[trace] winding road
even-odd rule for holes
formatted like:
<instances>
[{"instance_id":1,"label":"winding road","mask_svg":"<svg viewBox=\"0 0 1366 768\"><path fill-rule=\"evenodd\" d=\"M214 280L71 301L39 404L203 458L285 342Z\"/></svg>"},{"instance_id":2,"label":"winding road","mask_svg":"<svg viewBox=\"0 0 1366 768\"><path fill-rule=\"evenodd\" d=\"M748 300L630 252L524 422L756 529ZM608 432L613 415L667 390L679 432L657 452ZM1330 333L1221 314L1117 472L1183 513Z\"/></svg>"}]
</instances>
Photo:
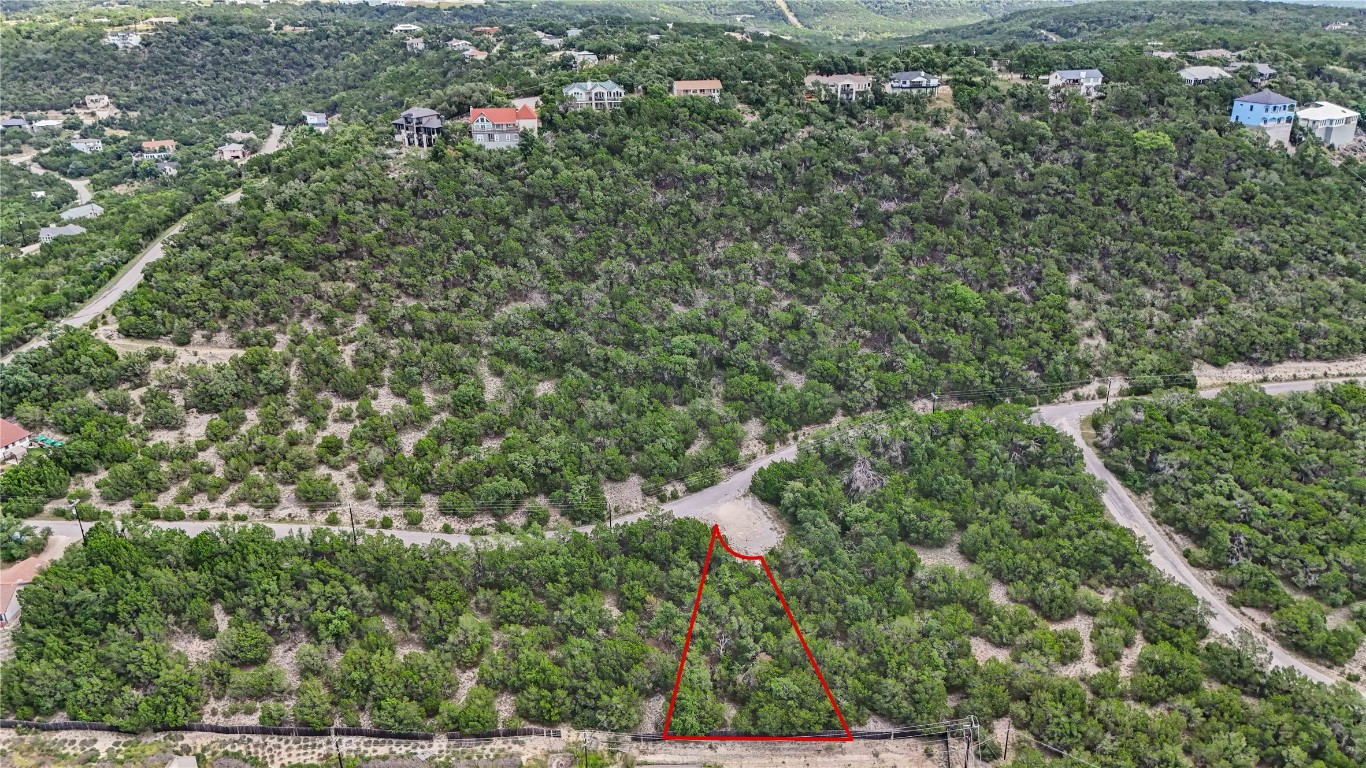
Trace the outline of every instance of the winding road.
<instances>
[{"instance_id":1,"label":"winding road","mask_svg":"<svg viewBox=\"0 0 1366 768\"><path fill-rule=\"evenodd\" d=\"M99 317L108 310L124 295L141 282L147 265L160 259L164 254L165 240L182 230L187 220L188 214L159 235L138 257L128 268L120 273L92 299L72 314L59 321L60 325L79 327ZM279 149L284 129L283 125L273 125L271 133L263 145L260 154L269 154ZM47 335L45 331L0 359L0 363L8 362L15 354L47 343ZM88 180L75 180L70 182L77 189L78 201L88 202L90 197ZM234 204L240 199L242 192L240 188L222 197L220 203ZM76 186L78 181L85 187ZM84 200L79 199L83 192Z\"/></svg>"},{"instance_id":2,"label":"winding road","mask_svg":"<svg viewBox=\"0 0 1366 768\"><path fill-rule=\"evenodd\" d=\"M1332 672L1293 655L1267 635L1254 621L1237 612L1187 564L1178 545L1151 519L1081 436L1081 421L1105 405L1104 399L1046 405L1036 409L1033 418L1037 423L1051 426L1072 438L1081 450L1086 470L1104 483L1103 503L1115 521L1136 533L1150 548L1149 560L1162 572L1186 586L1212 610L1210 625L1212 632L1229 636L1243 628L1267 643L1273 666L1294 668L1312 680L1330 685L1342 679ZM755 472L771 463L795 458L800 447L800 442L762 456L717 484L663 505L664 512L674 516L712 520L717 507L746 495ZM441 540L454 545L473 543L471 535L390 529L386 533L408 543L423 544ZM1322 383L1365 380L1364 376L1265 384L1260 386L1271 395L1311 390ZM311 528L339 528L302 523L264 523L277 537L297 533L306 534ZM156 521L155 526L180 529L194 535L223 523L191 521L169 522ZM79 536L78 524L68 521L42 522L60 536ZM656 512L644 511L614 518L614 525L642 519ZM1199 390L1202 397L1214 397L1223 386ZM590 532L594 526L578 526L575 531ZM361 534L372 535L371 529L361 529Z\"/></svg>"}]
</instances>

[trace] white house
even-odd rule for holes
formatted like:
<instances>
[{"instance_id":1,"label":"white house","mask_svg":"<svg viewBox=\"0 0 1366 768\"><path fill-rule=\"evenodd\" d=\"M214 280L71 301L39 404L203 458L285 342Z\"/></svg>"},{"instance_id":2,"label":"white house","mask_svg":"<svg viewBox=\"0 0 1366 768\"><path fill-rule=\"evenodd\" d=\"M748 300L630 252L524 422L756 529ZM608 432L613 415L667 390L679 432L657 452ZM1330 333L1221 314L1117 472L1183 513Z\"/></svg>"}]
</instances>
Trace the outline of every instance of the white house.
<instances>
[{"instance_id":1,"label":"white house","mask_svg":"<svg viewBox=\"0 0 1366 768\"><path fill-rule=\"evenodd\" d=\"M104 40L105 44L113 45L122 50L134 47L139 47L141 43L141 35L136 32L125 30L111 31Z\"/></svg>"},{"instance_id":2,"label":"white house","mask_svg":"<svg viewBox=\"0 0 1366 768\"><path fill-rule=\"evenodd\" d=\"M102 140L97 138L73 138L69 143L72 148L83 153L101 152L103 148Z\"/></svg>"},{"instance_id":3,"label":"white house","mask_svg":"<svg viewBox=\"0 0 1366 768\"><path fill-rule=\"evenodd\" d=\"M306 125L321 132L326 132L329 127L327 116L323 113L303 111L302 113Z\"/></svg>"},{"instance_id":4,"label":"white house","mask_svg":"<svg viewBox=\"0 0 1366 768\"><path fill-rule=\"evenodd\" d=\"M1306 131L1315 135L1330 147L1337 148L1354 142L1359 113L1341 106L1320 100L1309 107L1298 110L1296 120Z\"/></svg>"},{"instance_id":5,"label":"white house","mask_svg":"<svg viewBox=\"0 0 1366 768\"><path fill-rule=\"evenodd\" d=\"M820 96L823 100L825 93L833 94L839 101L850 101L872 93L872 76L857 74L817 75L806 76L804 83L809 94Z\"/></svg>"},{"instance_id":6,"label":"white house","mask_svg":"<svg viewBox=\"0 0 1366 768\"><path fill-rule=\"evenodd\" d=\"M588 81L572 83L562 89L562 93L568 97L565 107L571 110L589 108L599 111L608 111L620 107L625 94L622 86L610 81Z\"/></svg>"},{"instance_id":7,"label":"white house","mask_svg":"<svg viewBox=\"0 0 1366 768\"><path fill-rule=\"evenodd\" d=\"M1064 88L1078 88L1090 95L1103 81L1103 74L1098 69L1071 69L1055 71L1048 78L1048 86L1055 89Z\"/></svg>"},{"instance_id":8,"label":"white house","mask_svg":"<svg viewBox=\"0 0 1366 768\"><path fill-rule=\"evenodd\" d=\"M423 38L419 37L410 37L405 40L405 46L410 53L420 52L425 50L425 42Z\"/></svg>"},{"instance_id":9,"label":"white house","mask_svg":"<svg viewBox=\"0 0 1366 768\"><path fill-rule=\"evenodd\" d=\"M60 213L59 216L63 221L68 221L85 218L95 218L100 216L105 210L99 205L92 202L66 210Z\"/></svg>"},{"instance_id":10,"label":"white house","mask_svg":"<svg viewBox=\"0 0 1366 768\"><path fill-rule=\"evenodd\" d=\"M1179 74L1188 85L1202 84L1216 80L1230 78L1229 73L1220 67L1212 66L1192 66L1180 70Z\"/></svg>"},{"instance_id":11,"label":"white house","mask_svg":"<svg viewBox=\"0 0 1366 768\"><path fill-rule=\"evenodd\" d=\"M482 61L488 58L488 53L472 47L463 51L464 58L468 61Z\"/></svg>"},{"instance_id":12,"label":"white house","mask_svg":"<svg viewBox=\"0 0 1366 768\"><path fill-rule=\"evenodd\" d=\"M17 451L29 448L31 439L31 433L18 424L4 419L0 419L0 458L8 458L14 456Z\"/></svg>"},{"instance_id":13,"label":"white house","mask_svg":"<svg viewBox=\"0 0 1366 768\"><path fill-rule=\"evenodd\" d=\"M518 146L522 129L536 133L539 128L539 120L534 110L527 106L516 108L472 108L470 112L470 123L471 135L476 144L487 149L506 149Z\"/></svg>"},{"instance_id":14,"label":"white house","mask_svg":"<svg viewBox=\"0 0 1366 768\"><path fill-rule=\"evenodd\" d=\"M465 51L475 48L474 44L467 40L461 39L453 39L447 43L448 49L459 51Z\"/></svg>"},{"instance_id":15,"label":"white house","mask_svg":"<svg viewBox=\"0 0 1366 768\"><path fill-rule=\"evenodd\" d=\"M58 120L45 119L45 120L34 121L30 127L31 132L36 133L40 131L55 130L62 130L62 121Z\"/></svg>"},{"instance_id":16,"label":"white house","mask_svg":"<svg viewBox=\"0 0 1366 768\"><path fill-rule=\"evenodd\" d=\"M397 35L401 34L406 35L411 35L422 30L420 26L408 23L395 25L391 30L391 34Z\"/></svg>"},{"instance_id":17,"label":"white house","mask_svg":"<svg viewBox=\"0 0 1366 768\"><path fill-rule=\"evenodd\" d=\"M30 192L31 199L42 199L46 197L46 191L40 190L34 190Z\"/></svg>"},{"instance_id":18,"label":"white house","mask_svg":"<svg viewBox=\"0 0 1366 768\"><path fill-rule=\"evenodd\" d=\"M74 224L66 224L68 225L42 227L39 231L39 241L44 244L50 243L56 238L61 237L82 234L87 231L85 228Z\"/></svg>"},{"instance_id":19,"label":"white house","mask_svg":"<svg viewBox=\"0 0 1366 768\"><path fill-rule=\"evenodd\" d=\"M893 92L918 91L927 91L932 92L940 86L940 79L923 71L906 71L893 74L890 80L889 85Z\"/></svg>"}]
</instances>

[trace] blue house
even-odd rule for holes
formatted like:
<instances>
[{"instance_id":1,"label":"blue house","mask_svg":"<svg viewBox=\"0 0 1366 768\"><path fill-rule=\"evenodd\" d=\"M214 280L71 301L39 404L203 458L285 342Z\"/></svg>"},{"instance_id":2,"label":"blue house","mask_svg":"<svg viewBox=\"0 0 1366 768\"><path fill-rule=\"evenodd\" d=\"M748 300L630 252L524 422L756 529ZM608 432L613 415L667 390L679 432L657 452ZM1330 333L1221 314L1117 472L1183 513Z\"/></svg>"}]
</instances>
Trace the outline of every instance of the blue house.
<instances>
[{"instance_id":1,"label":"blue house","mask_svg":"<svg viewBox=\"0 0 1366 768\"><path fill-rule=\"evenodd\" d=\"M1260 127L1279 125L1284 124L1288 125L1294 123L1296 101L1269 90L1263 90L1256 93L1240 97L1234 100L1230 116L1231 121L1251 126Z\"/></svg>"}]
</instances>

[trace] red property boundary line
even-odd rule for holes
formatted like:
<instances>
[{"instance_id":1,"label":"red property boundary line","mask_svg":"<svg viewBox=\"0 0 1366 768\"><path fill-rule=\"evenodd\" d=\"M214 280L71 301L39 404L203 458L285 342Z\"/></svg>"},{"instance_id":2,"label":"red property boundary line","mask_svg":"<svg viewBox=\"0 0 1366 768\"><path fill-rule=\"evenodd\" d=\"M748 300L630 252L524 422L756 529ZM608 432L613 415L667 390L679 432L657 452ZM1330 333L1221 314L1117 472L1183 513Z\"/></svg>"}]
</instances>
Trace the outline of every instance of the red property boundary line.
<instances>
[{"instance_id":1,"label":"red property boundary line","mask_svg":"<svg viewBox=\"0 0 1366 768\"><path fill-rule=\"evenodd\" d=\"M719 526L714 525L695 600L671 698L661 738L665 740L716 741L784 741L807 742L844 742L853 741L854 737L812 653L768 564L762 555L749 556L737 552L729 547L720 531ZM740 560L757 561L761 565L781 604L831 704L844 731L844 736L777 736L755 735L676 735L668 733L676 702L708 572L715 545L719 541L726 552Z\"/></svg>"}]
</instances>

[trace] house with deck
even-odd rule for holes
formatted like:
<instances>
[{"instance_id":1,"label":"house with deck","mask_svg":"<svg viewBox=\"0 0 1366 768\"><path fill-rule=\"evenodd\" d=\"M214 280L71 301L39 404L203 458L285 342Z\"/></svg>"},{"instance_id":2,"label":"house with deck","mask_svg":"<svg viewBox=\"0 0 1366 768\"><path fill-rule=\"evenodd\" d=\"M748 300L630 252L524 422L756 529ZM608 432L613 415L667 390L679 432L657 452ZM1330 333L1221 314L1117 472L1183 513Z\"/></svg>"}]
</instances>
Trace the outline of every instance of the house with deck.
<instances>
[{"instance_id":1,"label":"house with deck","mask_svg":"<svg viewBox=\"0 0 1366 768\"><path fill-rule=\"evenodd\" d=\"M103 151L103 144L101 139L95 138L72 138L69 143L72 148L80 152L89 154Z\"/></svg>"},{"instance_id":2,"label":"house with deck","mask_svg":"<svg viewBox=\"0 0 1366 768\"><path fill-rule=\"evenodd\" d=\"M525 105L517 108L471 108L469 121L472 139L480 146L489 149L508 149L519 145L522 129L535 133L539 131L539 120L534 110Z\"/></svg>"},{"instance_id":3,"label":"house with deck","mask_svg":"<svg viewBox=\"0 0 1366 768\"><path fill-rule=\"evenodd\" d=\"M1094 94L1095 90L1103 83L1103 75L1098 69L1069 69L1055 71L1049 75L1047 83L1050 89L1077 89L1088 95Z\"/></svg>"},{"instance_id":4,"label":"house with deck","mask_svg":"<svg viewBox=\"0 0 1366 768\"><path fill-rule=\"evenodd\" d=\"M405 111L391 123L395 130L395 139L406 146L423 147L433 146L437 137L441 135L445 119L433 109L416 107Z\"/></svg>"},{"instance_id":5,"label":"house with deck","mask_svg":"<svg viewBox=\"0 0 1366 768\"><path fill-rule=\"evenodd\" d=\"M891 77L888 85L891 91L895 93L920 92L931 93L941 85L938 77L925 72L918 71L906 71L894 73Z\"/></svg>"},{"instance_id":6,"label":"house with deck","mask_svg":"<svg viewBox=\"0 0 1366 768\"><path fill-rule=\"evenodd\" d=\"M871 94L873 80L871 76L856 74L812 75L805 76L804 82L808 95L824 100L829 95L840 101L852 101Z\"/></svg>"},{"instance_id":7,"label":"house with deck","mask_svg":"<svg viewBox=\"0 0 1366 768\"><path fill-rule=\"evenodd\" d=\"M564 87L561 92L568 98L564 106L570 110L583 109L587 108L599 111L609 111L620 107L625 94L622 86L610 81L592 81L576 82Z\"/></svg>"},{"instance_id":8,"label":"house with deck","mask_svg":"<svg viewBox=\"0 0 1366 768\"><path fill-rule=\"evenodd\" d=\"M1231 77L1229 73L1220 67L1212 66L1192 66L1180 70L1179 74L1187 85L1196 85Z\"/></svg>"}]
</instances>

